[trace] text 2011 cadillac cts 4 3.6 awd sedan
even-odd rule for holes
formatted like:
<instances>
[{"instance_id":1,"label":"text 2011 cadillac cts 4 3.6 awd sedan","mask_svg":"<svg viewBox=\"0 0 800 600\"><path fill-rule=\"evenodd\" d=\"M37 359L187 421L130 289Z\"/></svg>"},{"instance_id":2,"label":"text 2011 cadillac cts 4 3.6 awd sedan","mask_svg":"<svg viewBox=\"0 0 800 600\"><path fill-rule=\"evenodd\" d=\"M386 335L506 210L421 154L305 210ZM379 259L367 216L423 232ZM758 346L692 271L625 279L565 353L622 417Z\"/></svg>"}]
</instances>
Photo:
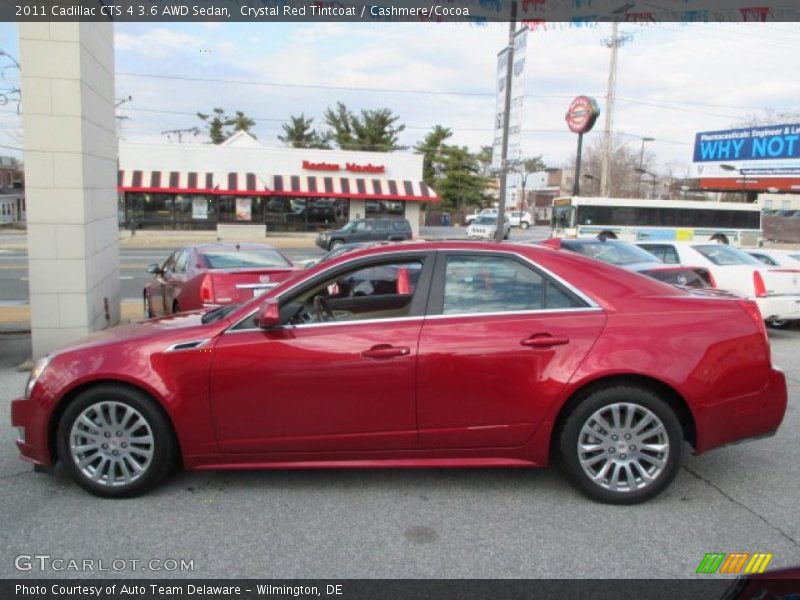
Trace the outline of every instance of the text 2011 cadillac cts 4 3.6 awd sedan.
<instances>
[{"instance_id":1,"label":"text 2011 cadillac cts 4 3.6 awd sedan","mask_svg":"<svg viewBox=\"0 0 800 600\"><path fill-rule=\"evenodd\" d=\"M441 242L379 247L350 253L303 272L250 302L202 313L186 313L108 330L38 361L22 398L12 403L12 422L19 430L21 456L45 468L58 460L82 487L101 496L130 496L151 487L177 463L188 469L371 467L544 466L559 456L570 478L588 495L603 502L632 503L650 499L668 486L678 470L684 439L699 453L731 442L775 433L787 404L785 376L772 366L767 336L757 306L748 300L696 296L644 276L546 247L485 243Z\"/></svg>"}]
</instances>

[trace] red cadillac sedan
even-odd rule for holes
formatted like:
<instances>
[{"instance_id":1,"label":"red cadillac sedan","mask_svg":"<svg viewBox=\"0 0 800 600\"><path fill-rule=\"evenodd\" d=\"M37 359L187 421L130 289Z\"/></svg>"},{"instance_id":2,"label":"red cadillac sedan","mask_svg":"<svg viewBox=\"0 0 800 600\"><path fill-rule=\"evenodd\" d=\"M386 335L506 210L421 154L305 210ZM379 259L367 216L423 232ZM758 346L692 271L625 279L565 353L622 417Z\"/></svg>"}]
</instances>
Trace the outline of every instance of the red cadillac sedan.
<instances>
[{"instance_id":1,"label":"red cadillac sedan","mask_svg":"<svg viewBox=\"0 0 800 600\"><path fill-rule=\"evenodd\" d=\"M292 274L294 270L292 262L276 249L266 244L250 243L208 243L179 249L172 253L162 265L155 263L148 266L147 271L155 277L145 284L143 295L145 316L154 317L190 310L215 308L221 305L247 301L269 289Z\"/></svg>"},{"instance_id":2,"label":"red cadillac sedan","mask_svg":"<svg viewBox=\"0 0 800 600\"><path fill-rule=\"evenodd\" d=\"M12 424L18 428L21 457L46 468L60 460L77 483L94 494L110 497L132 496L153 487L176 463L187 469L435 467L542 467L558 457L570 479L587 495L602 502L628 504L648 500L664 490L677 474L685 441L698 453L740 440L775 434L787 406L785 375L772 366L766 330L755 303L741 299L697 296L642 275L543 246L464 242L436 242L385 246L353 252L311 268L244 303L171 316L107 330L38 361L22 397L12 403Z\"/></svg>"}]
</instances>

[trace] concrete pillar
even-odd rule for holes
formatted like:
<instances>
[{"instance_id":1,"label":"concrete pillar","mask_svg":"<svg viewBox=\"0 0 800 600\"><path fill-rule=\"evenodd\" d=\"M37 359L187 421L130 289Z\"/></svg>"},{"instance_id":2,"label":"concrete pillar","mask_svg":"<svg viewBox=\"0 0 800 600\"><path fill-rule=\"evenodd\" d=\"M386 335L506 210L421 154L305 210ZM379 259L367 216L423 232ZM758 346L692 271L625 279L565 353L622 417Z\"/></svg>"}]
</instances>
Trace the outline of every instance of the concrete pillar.
<instances>
[{"instance_id":1,"label":"concrete pillar","mask_svg":"<svg viewBox=\"0 0 800 600\"><path fill-rule=\"evenodd\" d=\"M114 72L113 27L111 23L19 23L21 75L32 339L34 358L60 346L117 323L119 319L119 294L117 199L117 143L114 106Z\"/></svg>"}]
</instances>

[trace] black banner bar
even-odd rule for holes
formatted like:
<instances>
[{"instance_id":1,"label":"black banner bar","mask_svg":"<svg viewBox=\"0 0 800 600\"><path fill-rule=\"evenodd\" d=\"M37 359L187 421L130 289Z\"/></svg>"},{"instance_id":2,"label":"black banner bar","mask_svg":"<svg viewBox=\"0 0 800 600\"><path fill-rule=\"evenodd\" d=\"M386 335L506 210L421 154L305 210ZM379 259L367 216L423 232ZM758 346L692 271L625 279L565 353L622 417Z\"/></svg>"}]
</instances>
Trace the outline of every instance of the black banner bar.
<instances>
[{"instance_id":1,"label":"black banner bar","mask_svg":"<svg viewBox=\"0 0 800 600\"><path fill-rule=\"evenodd\" d=\"M32 22L65 21L177 22L184 21L251 22L424 22L432 23L459 22L481 25L491 22L508 22L512 1L517 3L519 20L532 28L564 25L584 27L601 22L614 21L644 25L662 22L753 22L796 21L800 19L800 9L796 0L773 0L767 3L750 0L695 0L691 2L623 2L619 0L568 1L542 0L1 0L0 17L3 21Z\"/></svg>"},{"instance_id":2,"label":"black banner bar","mask_svg":"<svg viewBox=\"0 0 800 600\"><path fill-rule=\"evenodd\" d=\"M800 592L800 579L769 579L768 574L753 579L711 578L702 576L688 580L349 580L126 580L56 579L3 580L0 584L0 598L7 600L27 598L42 600L195 600L199 599L234 600L318 598L337 600L552 600L579 599L604 600L739 600L755 598L784 598Z\"/></svg>"}]
</instances>

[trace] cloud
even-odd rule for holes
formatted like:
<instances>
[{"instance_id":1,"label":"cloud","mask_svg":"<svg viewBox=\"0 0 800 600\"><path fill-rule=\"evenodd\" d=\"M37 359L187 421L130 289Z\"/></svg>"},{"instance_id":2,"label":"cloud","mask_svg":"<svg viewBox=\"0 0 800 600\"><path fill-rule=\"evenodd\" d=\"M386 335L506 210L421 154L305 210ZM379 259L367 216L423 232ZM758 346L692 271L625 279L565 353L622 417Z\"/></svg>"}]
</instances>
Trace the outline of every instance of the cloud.
<instances>
[{"instance_id":1,"label":"cloud","mask_svg":"<svg viewBox=\"0 0 800 600\"><path fill-rule=\"evenodd\" d=\"M133 106L188 114L130 112L127 137L158 135L162 129L199 125L194 113L219 106L259 118L255 131L264 143L277 144L281 121L301 112L320 123L326 107L341 99L352 109L389 107L409 126L401 141L411 146L435 123L454 128L453 142L474 148L491 143L495 106L496 56L506 43L507 26L499 24L479 28L464 24L371 23L367 24L311 23L302 25L228 24L212 28L191 24L117 25L117 70L205 78L286 84L274 86L117 77L118 92L135 96ZM658 138L647 147L657 154L659 164L690 163L694 132L731 127L747 115L770 107L787 110L796 105L800 84L794 77L798 23L689 25L669 24L646 27L623 26L622 30L635 36L619 50L614 130L625 134L619 138L637 146L642 135ZM529 34L523 144L526 155L542 154L549 165L564 165L575 153L576 140L563 123L569 99L581 93L595 96L604 111L587 142L602 132L610 51L602 42L611 28L603 23L594 28L574 29L563 27Z\"/></svg>"}]
</instances>

